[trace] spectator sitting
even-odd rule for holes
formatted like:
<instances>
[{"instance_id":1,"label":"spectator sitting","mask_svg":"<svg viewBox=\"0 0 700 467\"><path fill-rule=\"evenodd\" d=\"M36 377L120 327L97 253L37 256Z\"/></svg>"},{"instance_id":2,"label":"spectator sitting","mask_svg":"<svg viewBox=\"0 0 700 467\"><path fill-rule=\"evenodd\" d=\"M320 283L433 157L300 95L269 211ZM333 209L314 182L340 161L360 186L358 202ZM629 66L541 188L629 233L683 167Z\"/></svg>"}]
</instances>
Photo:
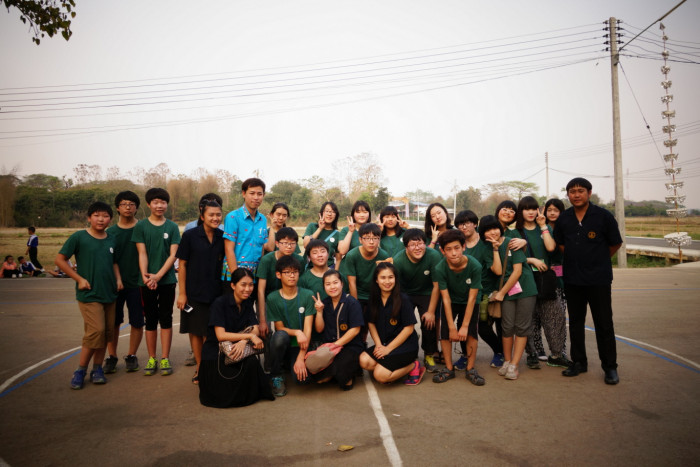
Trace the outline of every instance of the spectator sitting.
<instances>
[{"instance_id":1,"label":"spectator sitting","mask_svg":"<svg viewBox=\"0 0 700 467\"><path fill-rule=\"evenodd\" d=\"M69 277L57 266L55 266L53 271L49 270L44 271L54 277L60 278L64 278ZM68 263L73 270L77 270L77 265L70 260L67 260Z\"/></svg>"},{"instance_id":2,"label":"spectator sitting","mask_svg":"<svg viewBox=\"0 0 700 467\"><path fill-rule=\"evenodd\" d=\"M18 259L20 267L22 274L26 274L30 277L37 277L42 274L41 271L36 268L31 261L27 261L23 256L19 256Z\"/></svg>"},{"instance_id":3,"label":"spectator sitting","mask_svg":"<svg viewBox=\"0 0 700 467\"><path fill-rule=\"evenodd\" d=\"M21 277L21 271L18 266L18 265L14 260L13 256L7 255L3 263L2 268L2 275L4 278Z\"/></svg>"}]
</instances>

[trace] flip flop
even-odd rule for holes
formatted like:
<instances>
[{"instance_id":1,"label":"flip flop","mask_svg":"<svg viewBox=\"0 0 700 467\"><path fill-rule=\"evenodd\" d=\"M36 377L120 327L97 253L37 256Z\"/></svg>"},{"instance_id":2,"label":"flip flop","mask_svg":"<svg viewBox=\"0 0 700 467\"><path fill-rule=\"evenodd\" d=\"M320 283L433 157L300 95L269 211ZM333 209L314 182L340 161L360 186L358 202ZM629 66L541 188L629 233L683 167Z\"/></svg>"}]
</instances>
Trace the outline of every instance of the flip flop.
<instances>
[{"instance_id":1,"label":"flip flop","mask_svg":"<svg viewBox=\"0 0 700 467\"><path fill-rule=\"evenodd\" d=\"M424 367L420 367L418 375L409 375L405 382L406 385L419 385L422 380L426 372L426 368Z\"/></svg>"}]
</instances>

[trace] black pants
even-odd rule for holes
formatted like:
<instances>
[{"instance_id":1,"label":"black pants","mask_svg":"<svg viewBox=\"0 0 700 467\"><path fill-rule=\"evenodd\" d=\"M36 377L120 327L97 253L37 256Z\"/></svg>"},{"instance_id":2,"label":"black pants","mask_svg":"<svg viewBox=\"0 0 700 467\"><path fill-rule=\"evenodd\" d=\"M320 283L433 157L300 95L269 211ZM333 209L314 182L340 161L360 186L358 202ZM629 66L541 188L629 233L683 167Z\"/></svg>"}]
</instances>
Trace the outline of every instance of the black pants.
<instances>
[{"instance_id":1,"label":"black pants","mask_svg":"<svg viewBox=\"0 0 700 467\"><path fill-rule=\"evenodd\" d=\"M592 316L594 324L599 357L603 370L617 369L617 359L615 335L612 316L611 295L611 285L582 286L569 284L564 284L569 316L569 329L571 344L571 359L587 367L587 360L585 342L585 325L587 306L590 306Z\"/></svg>"},{"instance_id":2,"label":"black pants","mask_svg":"<svg viewBox=\"0 0 700 467\"><path fill-rule=\"evenodd\" d=\"M43 269L42 265L39 261L37 255L37 247L29 247L29 252L30 260L35 267L39 270Z\"/></svg>"},{"instance_id":3,"label":"black pants","mask_svg":"<svg viewBox=\"0 0 700 467\"><path fill-rule=\"evenodd\" d=\"M432 355L438 352L437 339L437 325L434 325L432 329L427 329L422 319L421 319L428 309L430 301L430 295L426 296L410 295L409 297L414 307L418 308L420 327L421 325L421 347L426 356ZM439 301L437 306L436 313L439 311Z\"/></svg>"}]
</instances>

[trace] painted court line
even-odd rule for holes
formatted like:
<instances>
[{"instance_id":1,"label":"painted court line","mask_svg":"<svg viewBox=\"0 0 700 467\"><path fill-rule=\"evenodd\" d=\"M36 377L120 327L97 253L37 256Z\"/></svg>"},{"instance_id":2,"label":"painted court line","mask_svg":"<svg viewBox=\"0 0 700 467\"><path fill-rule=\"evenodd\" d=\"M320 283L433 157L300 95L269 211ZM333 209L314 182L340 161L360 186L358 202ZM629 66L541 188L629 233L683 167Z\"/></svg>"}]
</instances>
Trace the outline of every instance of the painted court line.
<instances>
[{"instance_id":1,"label":"painted court line","mask_svg":"<svg viewBox=\"0 0 700 467\"><path fill-rule=\"evenodd\" d=\"M393 437L388 421L385 416L380 402L378 394L369 374L363 378L368 394L370 405L372 409L380 427L380 436L383 442L387 455L392 466L397 467L403 465L401 458Z\"/></svg>"}]
</instances>

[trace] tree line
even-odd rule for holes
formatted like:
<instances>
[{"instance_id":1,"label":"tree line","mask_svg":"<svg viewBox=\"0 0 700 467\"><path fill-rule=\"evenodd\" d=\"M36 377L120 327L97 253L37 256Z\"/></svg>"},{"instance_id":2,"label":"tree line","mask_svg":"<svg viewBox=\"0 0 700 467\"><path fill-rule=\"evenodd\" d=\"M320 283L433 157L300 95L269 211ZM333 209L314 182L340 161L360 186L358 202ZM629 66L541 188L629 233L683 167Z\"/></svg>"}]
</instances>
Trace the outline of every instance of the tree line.
<instances>
[{"instance_id":1,"label":"tree line","mask_svg":"<svg viewBox=\"0 0 700 467\"><path fill-rule=\"evenodd\" d=\"M241 205L240 195L242 178L226 170L197 169L190 174L173 173L167 164L161 163L149 169L137 167L125 173L115 166L104 168L98 165L80 164L72 169L71 177L40 174L17 176L16 170L0 175L0 226L78 227L84 225L86 207L95 200L111 202L119 191L132 190L142 198L149 187L162 187L167 189L171 197L167 216L177 222L187 222L198 216L198 201L202 194L214 191L223 197L225 213ZM363 153L339 160L333 164L333 173L343 174L343 180L333 180L316 175L300 180L282 180L268 186L262 213L268 213L274 203L283 202L289 206L291 213L291 223L301 225L316 219L321 205L326 199L335 202L341 212L341 220L349 214L352 204L357 200L367 201L375 215L389 203L402 204L409 203L411 214L419 207L438 201L450 209L471 209L480 216L493 213L497 204L506 199L517 200L526 195L535 196L542 206L548 197L538 195L539 187L536 183L517 181L504 181L459 190L454 186L451 196L445 197L419 189L395 196L388 191L382 167L375 155ZM661 200L626 203L626 216L665 216L666 205ZM591 201L613 211L614 205L603 203L594 193Z\"/></svg>"}]
</instances>

